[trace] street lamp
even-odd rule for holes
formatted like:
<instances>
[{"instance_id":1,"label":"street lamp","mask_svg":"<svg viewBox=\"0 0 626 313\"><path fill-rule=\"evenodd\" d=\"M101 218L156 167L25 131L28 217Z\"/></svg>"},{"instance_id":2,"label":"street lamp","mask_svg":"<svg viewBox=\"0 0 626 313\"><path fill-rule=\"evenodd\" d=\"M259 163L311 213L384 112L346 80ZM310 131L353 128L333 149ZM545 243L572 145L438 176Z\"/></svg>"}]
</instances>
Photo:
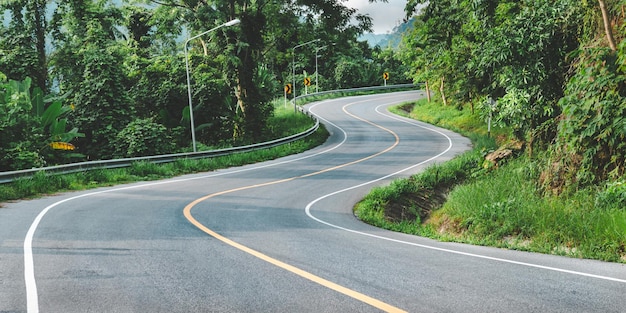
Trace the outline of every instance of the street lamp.
<instances>
[{"instance_id":1,"label":"street lamp","mask_svg":"<svg viewBox=\"0 0 626 313\"><path fill-rule=\"evenodd\" d=\"M295 49L315 42L319 42L320 40L321 39L316 39L308 42L297 45L293 47L292 62L292 70L293 94L294 108L294 112L296 109L296 93L295 74Z\"/></svg>"},{"instance_id":2,"label":"street lamp","mask_svg":"<svg viewBox=\"0 0 626 313\"><path fill-rule=\"evenodd\" d=\"M316 93L320 92L319 91L318 86L319 88L318 77L318 52L323 49L324 49L328 46L326 45L322 47L316 47L315 60L315 70L316 76L315 80L316 84Z\"/></svg>"},{"instance_id":3,"label":"street lamp","mask_svg":"<svg viewBox=\"0 0 626 313\"><path fill-rule=\"evenodd\" d=\"M317 48L316 49L316 86L316 93L318 93L319 92L318 87L319 86L318 81L318 57L319 57L318 53L319 51L328 47L328 45L325 45L325 46ZM336 43L332 43L329 45L334 46L336 45Z\"/></svg>"},{"instance_id":4,"label":"street lamp","mask_svg":"<svg viewBox=\"0 0 626 313\"><path fill-rule=\"evenodd\" d=\"M235 25L240 23L240 19L234 19L229 21L207 31L201 33L186 40L184 44L184 50L186 67L186 71L188 95L189 112L191 131L191 135L193 148L193 152L197 152L196 146L195 133L195 129L193 113L192 100L192 94L190 80L190 76L188 56L188 51L187 47L189 42L194 39L198 38L208 33L216 30L222 27L227 27Z\"/></svg>"}]
</instances>

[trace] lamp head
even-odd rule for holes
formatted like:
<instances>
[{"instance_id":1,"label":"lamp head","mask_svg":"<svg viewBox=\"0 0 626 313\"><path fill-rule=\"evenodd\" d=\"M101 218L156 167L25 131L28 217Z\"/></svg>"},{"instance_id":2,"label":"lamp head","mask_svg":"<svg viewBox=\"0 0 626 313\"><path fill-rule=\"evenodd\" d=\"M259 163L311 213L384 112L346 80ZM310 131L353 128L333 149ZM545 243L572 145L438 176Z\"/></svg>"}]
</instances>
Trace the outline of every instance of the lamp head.
<instances>
[{"instance_id":1,"label":"lamp head","mask_svg":"<svg viewBox=\"0 0 626 313\"><path fill-rule=\"evenodd\" d=\"M231 26L238 24L241 22L239 19L234 19L228 22L224 23L224 26L228 27Z\"/></svg>"}]
</instances>

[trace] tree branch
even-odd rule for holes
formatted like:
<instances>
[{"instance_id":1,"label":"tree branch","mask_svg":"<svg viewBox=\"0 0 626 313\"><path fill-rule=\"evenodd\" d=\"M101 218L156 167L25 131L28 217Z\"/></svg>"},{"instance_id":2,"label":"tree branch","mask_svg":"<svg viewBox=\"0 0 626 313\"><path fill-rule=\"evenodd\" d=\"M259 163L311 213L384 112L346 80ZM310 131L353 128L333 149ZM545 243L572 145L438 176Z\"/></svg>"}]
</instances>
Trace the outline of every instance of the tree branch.
<instances>
[{"instance_id":1,"label":"tree branch","mask_svg":"<svg viewBox=\"0 0 626 313\"><path fill-rule=\"evenodd\" d=\"M160 5L165 6L174 7L178 7L182 8L189 9L188 7L180 4L174 3L168 3L162 2L155 0L150 0L150 2Z\"/></svg>"},{"instance_id":2,"label":"tree branch","mask_svg":"<svg viewBox=\"0 0 626 313\"><path fill-rule=\"evenodd\" d=\"M598 0L600 5L600 7L602 14L604 26L608 42L610 47L612 51L616 51L616 46L614 38L612 33L612 29L608 12L606 6L605 1L603 0Z\"/></svg>"}]
</instances>

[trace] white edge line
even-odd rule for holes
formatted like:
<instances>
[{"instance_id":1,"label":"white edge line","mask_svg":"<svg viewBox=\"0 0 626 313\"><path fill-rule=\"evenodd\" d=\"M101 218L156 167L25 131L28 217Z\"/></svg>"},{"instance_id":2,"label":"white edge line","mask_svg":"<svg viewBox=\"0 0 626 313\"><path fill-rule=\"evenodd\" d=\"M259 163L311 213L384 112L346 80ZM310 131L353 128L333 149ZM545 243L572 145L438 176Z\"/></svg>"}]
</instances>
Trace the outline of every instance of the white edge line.
<instances>
[{"instance_id":1,"label":"white edge line","mask_svg":"<svg viewBox=\"0 0 626 313\"><path fill-rule=\"evenodd\" d=\"M432 131L446 137L449 143L448 148L435 156L406 168L379 178L334 192L320 197L307 204L305 211L310 218L322 224L345 231L361 235L397 243L403 244L449 253L500 262L553 271L593 278L617 282L626 284L626 280L617 278L598 275L570 270L517 261L506 259L471 253L410 242L391 238L354 230L339 226L322 220L312 215L311 208L314 204L324 199L335 195L341 193L358 188L381 181L429 162L441 156L449 151L452 147L452 139L444 133L432 128L420 125L414 122L403 119L390 115L381 113L379 110L384 105L376 107L376 112L384 116L428 130Z\"/></svg>"},{"instance_id":2,"label":"white edge line","mask_svg":"<svg viewBox=\"0 0 626 313\"><path fill-rule=\"evenodd\" d=\"M106 193L152 186L166 184L210 178L275 166L298 161L327 153L336 149L345 143L347 139L347 135L344 130L327 120L317 116L319 118L330 124L340 130L343 134L343 140L334 146L314 154L309 155L289 160L257 166L231 171L226 171L203 176L169 180L116 188L88 193L72 197L53 203L42 210L33 221L24 239L24 275L26 291L27 309L27 313L39 313L38 294L34 270L34 261L32 245L34 236L39 224L48 211L60 204L80 198ZM317 103L311 106L309 110L320 104L333 100L325 100Z\"/></svg>"}]
</instances>

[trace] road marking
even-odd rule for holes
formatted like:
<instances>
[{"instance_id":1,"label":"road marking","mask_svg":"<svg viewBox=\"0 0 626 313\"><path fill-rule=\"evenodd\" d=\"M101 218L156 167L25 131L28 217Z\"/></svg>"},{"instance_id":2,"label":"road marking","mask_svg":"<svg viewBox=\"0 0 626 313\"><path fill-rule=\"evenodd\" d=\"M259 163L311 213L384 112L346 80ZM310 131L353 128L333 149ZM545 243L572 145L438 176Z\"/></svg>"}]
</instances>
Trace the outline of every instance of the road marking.
<instances>
[{"instance_id":1,"label":"road marking","mask_svg":"<svg viewBox=\"0 0 626 313\"><path fill-rule=\"evenodd\" d=\"M277 162L268 162L261 165L255 165L233 170L228 169L207 175L198 176L147 183L136 185L116 188L92 192L72 197L58 201L44 208L36 217L31 224L24 240L24 275L26 295L27 309L28 313L39 313L38 293L35 275L33 249L33 245L34 235L43 217L53 208L63 203L77 199L95 195L125 190L189 181L210 178L276 166L307 159L327 153L336 149L345 143L347 135L342 129L326 119L319 118L343 132L343 140L336 145L322 151L312 154ZM312 106L313 107L329 101L322 101Z\"/></svg>"},{"instance_id":2,"label":"road marking","mask_svg":"<svg viewBox=\"0 0 626 313\"><path fill-rule=\"evenodd\" d=\"M449 141L449 147L445 151L434 157L396 172L374 180L340 190L334 192L320 197L307 204L305 208L305 212L311 219L328 226L345 231L361 235L388 241L449 253L490 260L500 262L535 268L593 278L622 283L626 283L626 280L617 278L581 272L536 264L511 260L466 252L427 245L410 242L372 234L359 231L339 226L322 220L312 215L311 208L314 204L324 199L347 191L378 182L414 168L430 161L442 155L451 149L452 142L449 136L435 129L420 125L412 121L381 113L378 106L375 110L380 114L399 121L436 132L446 137Z\"/></svg>"},{"instance_id":3,"label":"road marking","mask_svg":"<svg viewBox=\"0 0 626 313\"><path fill-rule=\"evenodd\" d=\"M348 296L352 298L370 305L386 312L405 312L405 311L381 301L340 285L320 277L296 267L283 262L229 239L211 230L196 220L191 214L191 209L197 204L203 201L228 192L223 192L210 195L196 200L188 205L184 209L184 215L188 220L192 224L205 233L224 243L269 263L325 287ZM296 179L292 178L275 182L235 189L231 192L247 189L259 187Z\"/></svg>"},{"instance_id":4,"label":"road marking","mask_svg":"<svg viewBox=\"0 0 626 313\"><path fill-rule=\"evenodd\" d=\"M386 131L394 136L394 142L390 147L369 156L322 170L302 175L264 183L240 187L211 194L197 199L187 205L183 210L183 214L188 221L202 231L224 243L260 259L318 284L384 311L387 312L405 312L404 310L332 282L308 272L268 256L260 252L238 243L223 236L210 229L195 219L191 213L192 208L202 202L215 197L222 195L250 189L279 184L332 171L371 159L382 154L389 152L399 144L400 140L398 135L392 131L384 127L349 113L346 108L351 105L367 101L368 100L350 103L345 105L341 108L347 115Z\"/></svg>"}]
</instances>

